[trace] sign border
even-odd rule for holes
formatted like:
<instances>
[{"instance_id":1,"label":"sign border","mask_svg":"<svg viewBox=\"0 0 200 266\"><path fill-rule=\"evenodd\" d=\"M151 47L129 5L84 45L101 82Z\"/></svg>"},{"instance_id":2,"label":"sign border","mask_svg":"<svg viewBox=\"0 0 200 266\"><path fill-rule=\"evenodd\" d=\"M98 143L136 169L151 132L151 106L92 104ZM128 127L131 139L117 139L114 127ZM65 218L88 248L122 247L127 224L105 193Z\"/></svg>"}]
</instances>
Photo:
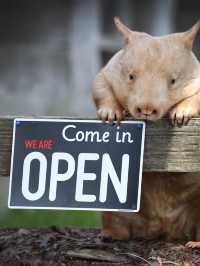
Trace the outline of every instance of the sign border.
<instances>
[{"instance_id":1,"label":"sign border","mask_svg":"<svg viewBox=\"0 0 200 266\"><path fill-rule=\"evenodd\" d=\"M132 124L139 124L137 123L143 124L142 138L141 143L141 151L140 158L141 156L139 171L139 181L138 190L137 207L135 210L129 209L113 209L91 208L84 208L62 207L41 207L37 206L33 207L29 206L14 206L10 205L11 197L11 187L13 175L13 167L14 153L14 149L16 130L16 122L19 121L34 121L41 122L39 121L46 122L81 122L100 123L104 123L100 120L94 119L78 119L68 118L64 119L50 118L43 118L39 119L35 118L19 118L14 118L13 125L12 145L11 160L10 172L9 185L8 206L9 209L18 209L49 210L76 210L95 211L99 211L126 212L139 212L140 208L141 195L142 175L143 165L144 151L145 133L146 127L146 123L143 121L138 120L132 121L128 120L124 120L120 122L121 124L125 123Z\"/></svg>"}]
</instances>

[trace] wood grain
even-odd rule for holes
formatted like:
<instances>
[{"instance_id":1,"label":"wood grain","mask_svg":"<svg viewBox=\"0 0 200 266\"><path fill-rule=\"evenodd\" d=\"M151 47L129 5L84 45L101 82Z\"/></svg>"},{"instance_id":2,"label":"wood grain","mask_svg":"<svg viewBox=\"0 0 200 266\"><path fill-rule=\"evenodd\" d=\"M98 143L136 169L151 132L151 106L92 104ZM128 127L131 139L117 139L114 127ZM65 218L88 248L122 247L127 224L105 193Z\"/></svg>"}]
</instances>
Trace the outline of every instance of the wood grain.
<instances>
[{"instance_id":1,"label":"wood grain","mask_svg":"<svg viewBox=\"0 0 200 266\"><path fill-rule=\"evenodd\" d=\"M144 157L144 171L174 172L195 172L200 171L200 118L195 118L189 121L188 126L174 127L170 125L166 118L155 123L148 122L146 128L145 148ZM10 163L11 153L12 135L13 121L14 117L0 117L0 176L9 176ZM65 117L47 117L50 118L67 118ZM46 117L36 117L39 118L48 118Z\"/></svg>"}]
</instances>

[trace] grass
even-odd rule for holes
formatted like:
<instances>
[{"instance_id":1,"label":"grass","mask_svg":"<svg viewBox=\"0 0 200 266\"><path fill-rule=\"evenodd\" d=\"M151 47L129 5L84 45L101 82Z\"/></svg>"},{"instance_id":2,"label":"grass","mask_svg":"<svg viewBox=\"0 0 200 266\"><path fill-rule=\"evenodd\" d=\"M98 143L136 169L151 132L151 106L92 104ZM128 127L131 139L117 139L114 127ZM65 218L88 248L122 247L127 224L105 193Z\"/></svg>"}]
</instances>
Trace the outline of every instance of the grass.
<instances>
[{"instance_id":1,"label":"grass","mask_svg":"<svg viewBox=\"0 0 200 266\"><path fill-rule=\"evenodd\" d=\"M61 227L70 227L91 228L98 228L101 226L100 217L100 213L95 212L79 211L58 211L36 210L8 210L0 219L0 228L43 228L48 227L54 225Z\"/></svg>"},{"instance_id":2,"label":"grass","mask_svg":"<svg viewBox=\"0 0 200 266\"><path fill-rule=\"evenodd\" d=\"M44 210L11 210L7 209L8 182L8 178L0 178L0 228L43 228L48 227L54 225L61 227L68 227L93 228L97 228L101 226L100 212L78 211L66 211Z\"/></svg>"}]
</instances>

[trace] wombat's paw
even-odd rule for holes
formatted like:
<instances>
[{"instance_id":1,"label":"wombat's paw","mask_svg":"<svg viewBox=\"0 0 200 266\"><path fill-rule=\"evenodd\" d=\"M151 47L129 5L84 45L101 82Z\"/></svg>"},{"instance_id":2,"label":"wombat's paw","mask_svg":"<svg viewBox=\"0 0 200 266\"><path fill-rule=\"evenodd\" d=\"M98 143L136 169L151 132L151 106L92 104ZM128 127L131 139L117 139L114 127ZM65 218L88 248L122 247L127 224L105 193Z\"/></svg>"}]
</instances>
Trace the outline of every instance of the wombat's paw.
<instances>
[{"instance_id":1,"label":"wombat's paw","mask_svg":"<svg viewBox=\"0 0 200 266\"><path fill-rule=\"evenodd\" d=\"M106 122L104 121L109 121L110 123L114 123L112 122L117 121L118 123L122 120L124 116L124 111L119 108L102 107L100 108L99 108L97 112L97 116L103 121Z\"/></svg>"},{"instance_id":2,"label":"wombat's paw","mask_svg":"<svg viewBox=\"0 0 200 266\"><path fill-rule=\"evenodd\" d=\"M171 121L173 125L186 125L190 118L191 119L193 117L198 115L198 110L196 106L194 105L189 101L183 101L182 103L178 104L173 108L172 109L169 114L170 116Z\"/></svg>"},{"instance_id":3,"label":"wombat's paw","mask_svg":"<svg viewBox=\"0 0 200 266\"><path fill-rule=\"evenodd\" d=\"M113 240L112 236L109 234L110 233L104 230L102 231L101 232L98 237L103 241L106 242L112 242Z\"/></svg>"},{"instance_id":4,"label":"wombat's paw","mask_svg":"<svg viewBox=\"0 0 200 266\"><path fill-rule=\"evenodd\" d=\"M200 248L200 242L196 242L190 241L188 242L187 242L185 246L189 248Z\"/></svg>"},{"instance_id":5,"label":"wombat's paw","mask_svg":"<svg viewBox=\"0 0 200 266\"><path fill-rule=\"evenodd\" d=\"M100 235L102 240L105 241L112 241L117 240L126 241L130 239L130 233L129 229L125 228L122 228L122 227L118 229L104 229L102 230Z\"/></svg>"}]
</instances>

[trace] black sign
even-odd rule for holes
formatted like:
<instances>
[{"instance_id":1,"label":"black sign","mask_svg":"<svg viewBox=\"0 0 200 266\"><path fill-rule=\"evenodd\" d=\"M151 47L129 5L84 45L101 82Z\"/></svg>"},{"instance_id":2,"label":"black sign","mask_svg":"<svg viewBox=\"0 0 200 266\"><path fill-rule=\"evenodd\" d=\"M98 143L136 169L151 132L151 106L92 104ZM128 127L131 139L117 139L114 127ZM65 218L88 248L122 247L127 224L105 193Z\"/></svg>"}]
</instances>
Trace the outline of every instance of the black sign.
<instances>
[{"instance_id":1,"label":"black sign","mask_svg":"<svg viewBox=\"0 0 200 266\"><path fill-rule=\"evenodd\" d=\"M14 121L10 186L8 208L53 209L72 209L126 211L139 211L142 172L143 150L144 145L145 123L136 121L124 121L119 126L101 122L97 120L66 120L44 119L23 119L19 118Z\"/></svg>"}]
</instances>

